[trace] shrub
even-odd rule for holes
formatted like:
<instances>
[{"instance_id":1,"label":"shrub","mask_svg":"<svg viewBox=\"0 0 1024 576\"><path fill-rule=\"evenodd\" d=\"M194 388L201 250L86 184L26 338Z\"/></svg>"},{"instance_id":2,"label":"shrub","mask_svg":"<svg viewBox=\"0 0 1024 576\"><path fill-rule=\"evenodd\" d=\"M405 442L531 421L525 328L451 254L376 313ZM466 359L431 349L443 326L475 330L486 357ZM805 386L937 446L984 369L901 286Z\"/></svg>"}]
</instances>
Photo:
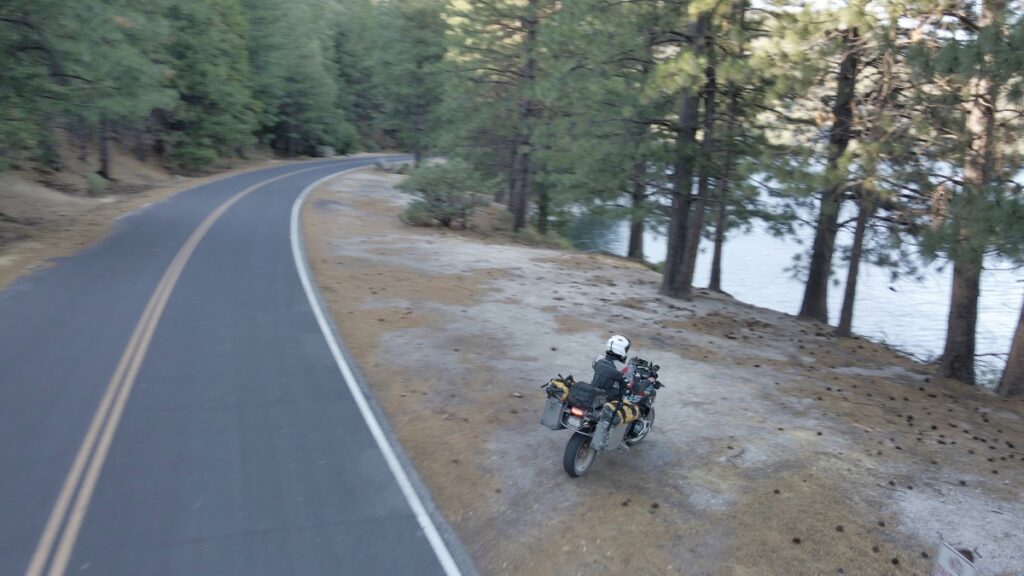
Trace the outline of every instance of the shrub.
<instances>
[{"instance_id":1,"label":"shrub","mask_svg":"<svg viewBox=\"0 0 1024 576\"><path fill-rule=\"evenodd\" d=\"M176 167L187 172L194 172L211 165L217 161L219 157L215 149L211 147L196 143L182 141L179 145L173 147L170 156L171 160Z\"/></svg>"},{"instance_id":2,"label":"shrub","mask_svg":"<svg viewBox=\"0 0 1024 576\"><path fill-rule=\"evenodd\" d=\"M105 191L108 183L107 180L98 174L94 173L88 173L86 176L86 182L88 191L90 195L100 195Z\"/></svg>"},{"instance_id":3,"label":"shrub","mask_svg":"<svg viewBox=\"0 0 1024 576\"><path fill-rule=\"evenodd\" d=\"M416 169L397 186L403 191L417 195L418 199L411 203L401 217L404 222L414 225L426 225L435 221L448 228L457 223L465 230L467 219L475 208L488 204L489 200L486 195L493 189L494 183L480 178L465 161L453 160L448 162L425 165Z\"/></svg>"},{"instance_id":4,"label":"shrub","mask_svg":"<svg viewBox=\"0 0 1024 576\"><path fill-rule=\"evenodd\" d=\"M408 225L417 226L429 226L434 223L434 219L424 201L417 199L409 204L399 217L402 222Z\"/></svg>"},{"instance_id":5,"label":"shrub","mask_svg":"<svg viewBox=\"0 0 1024 576\"><path fill-rule=\"evenodd\" d=\"M534 226L528 226L515 233L516 238L521 242L528 245L562 250L576 250L571 242L554 231L550 231L546 234L542 234Z\"/></svg>"}]
</instances>

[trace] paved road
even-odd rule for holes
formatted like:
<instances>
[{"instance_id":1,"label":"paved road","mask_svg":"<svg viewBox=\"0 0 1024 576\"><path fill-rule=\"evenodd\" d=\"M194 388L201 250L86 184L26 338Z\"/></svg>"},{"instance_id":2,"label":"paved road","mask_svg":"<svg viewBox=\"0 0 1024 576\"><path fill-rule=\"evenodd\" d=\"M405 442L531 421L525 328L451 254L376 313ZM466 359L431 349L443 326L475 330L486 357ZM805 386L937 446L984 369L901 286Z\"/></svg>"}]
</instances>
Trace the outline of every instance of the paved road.
<instances>
[{"instance_id":1,"label":"paved road","mask_svg":"<svg viewBox=\"0 0 1024 576\"><path fill-rule=\"evenodd\" d=\"M304 187L332 173L373 162L366 158L290 164L238 175L194 188L126 217L103 243L17 282L0 295L0 575L49 574L143 575L382 574L443 574L447 548L387 462L343 377L297 273L289 229L292 206ZM222 204L248 189L225 210Z\"/></svg>"}]
</instances>

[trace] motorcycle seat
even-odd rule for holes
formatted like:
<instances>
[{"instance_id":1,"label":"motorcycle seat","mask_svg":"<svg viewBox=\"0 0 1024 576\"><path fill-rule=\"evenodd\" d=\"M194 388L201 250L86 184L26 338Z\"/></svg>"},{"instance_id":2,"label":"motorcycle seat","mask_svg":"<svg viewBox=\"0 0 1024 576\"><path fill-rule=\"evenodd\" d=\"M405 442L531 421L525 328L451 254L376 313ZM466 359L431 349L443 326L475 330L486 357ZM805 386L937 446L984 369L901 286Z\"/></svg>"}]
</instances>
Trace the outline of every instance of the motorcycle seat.
<instances>
[{"instance_id":1,"label":"motorcycle seat","mask_svg":"<svg viewBox=\"0 0 1024 576\"><path fill-rule=\"evenodd\" d=\"M601 407L607 401L607 393L602 389L585 382L577 382L575 386L570 390L568 401L573 405L590 409Z\"/></svg>"}]
</instances>

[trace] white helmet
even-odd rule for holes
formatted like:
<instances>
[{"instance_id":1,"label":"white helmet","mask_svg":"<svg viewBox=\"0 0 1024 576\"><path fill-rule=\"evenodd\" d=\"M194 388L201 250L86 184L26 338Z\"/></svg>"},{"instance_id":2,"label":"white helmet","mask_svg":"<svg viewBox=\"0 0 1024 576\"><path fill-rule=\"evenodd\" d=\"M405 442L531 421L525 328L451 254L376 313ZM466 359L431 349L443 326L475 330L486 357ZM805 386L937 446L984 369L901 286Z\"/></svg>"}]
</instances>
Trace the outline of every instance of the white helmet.
<instances>
[{"instance_id":1,"label":"white helmet","mask_svg":"<svg viewBox=\"0 0 1024 576\"><path fill-rule=\"evenodd\" d=\"M606 353L615 357L625 363L630 346L630 341L622 335L614 335L606 342Z\"/></svg>"}]
</instances>

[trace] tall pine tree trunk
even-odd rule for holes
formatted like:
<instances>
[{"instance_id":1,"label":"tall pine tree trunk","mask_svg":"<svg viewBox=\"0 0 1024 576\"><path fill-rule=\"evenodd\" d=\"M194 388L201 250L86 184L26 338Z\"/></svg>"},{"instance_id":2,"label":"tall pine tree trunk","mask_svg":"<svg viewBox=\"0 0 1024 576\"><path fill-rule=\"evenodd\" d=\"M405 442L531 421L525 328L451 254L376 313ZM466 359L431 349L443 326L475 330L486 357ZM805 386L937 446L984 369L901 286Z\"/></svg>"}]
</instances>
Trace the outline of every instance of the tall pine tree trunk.
<instances>
[{"instance_id":1,"label":"tall pine tree trunk","mask_svg":"<svg viewBox=\"0 0 1024 576\"><path fill-rule=\"evenodd\" d=\"M644 143L648 136L649 127L646 111L640 109L632 119L634 127L629 131L633 144L634 161L631 177L631 206L630 229L627 257L634 260L644 261L644 241L645 221L647 214L647 189L648 183L647 164L644 152ZM645 38L643 60L653 61L656 44L656 36L651 30L646 29L641 32ZM640 63L640 71L642 76L641 85L646 85L651 72L651 66L646 63Z\"/></svg>"},{"instance_id":2,"label":"tall pine tree trunk","mask_svg":"<svg viewBox=\"0 0 1024 576\"><path fill-rule=\"evenodd\" d=\"M705 72L703 134L697 193L692 210L688 227L685 254L682 273L684 283L688 292L692 287L699 247L703 232L707 201L712 171L715 142L714 131L716 120L717 84L714 53L714 48L709 36L705 50L709 53L709 64L706 68Z\"/></svg>"},{"instance_id":3,"label":"tall pine tree trunk","mask_svg":"<svg viewBox=\"0 0 1024 576\"><path fill-rule=\"evenodd\" d=\"M855 304L860 265L862 260L863 248L868 223L873 216L877 206L877 198L874 191L862 186L858 194L858 210L843 299L837 331L838 336L850 336L852 332L853 313ZM881 74L878 84L874 118L870 120L871 125L868 137L871 143L881 143L886 137L887 124L885 117L893 87L893 72L895 64L895 55L891 49L886 49L880 61L879 69ZM872 175L877 174L877 152L865 161L866 174Z\"/></svg>"},{"instance_id":4,"label":"tall pine tree trunk","mask_svg":"<svg viewBox=\"0 0 1024 576\"><path fill-rule=\"evenodd\" d=\"M136 159L141 162L146 162L147 160L146 147L144 129L137 126L132 128L133 142L133 152Z\"/></svg>"},{"instance_id":5,"label":"tall pine tree trunk","mask_svg":"<svg viewBox=\"0 0 1024 576\"><path fill-rule=\"evenodd\" d=\"M501 204L511 205L511 199L517 186L516 181L517 168L518 164L517 142L513 141L510 147L508 157L508 163L503 167L507 170L508 178L506 187L499 187L495 193L494 202Z\"/></svg>"},{"instance_id":6,"label":"tall pine tree trunk","mask_svg":"<svg viewBox=\"0 0 1024 576\"><path fill-rule=\"evenodd\" d=\"M40 164L48 170L57 171L63 171L64 165L58 145L56 126L56 122L54 117L50 115L46 115L43 124L44 128L39 141L39 158Z\"/></svg>"},{"instance_id":7,"label":"tall pine tree trunk","mask_svg":"<svg viewBox=\"0 0 1024 576\"><path fill-rule=\"evenodd\" d=\"M676 142L676 157L674 162L672 203L666 259L661 288L661 293L674 298L689 298L690 288L683 275L692 199L692 187L697 155L697 145L696 134L699 122L700 91L684 91L680 98ZM702 56L705 44L704 37L709 25L709 16L703 15L698 18L690 43L690 49L694 51L696 58Z\"/></svg>"},{"instance_id":8,"label":"tall pine tree trunk","mask_svg":"<svg viewBox=\"0 0 1024 576\"><path fill-rule=\"evenodd\" d=\"M954 214L959 236L953 250L953 282L945 346L940 362L940 374L973 385L975 378L976 327L984 249L973 236L970 223L972 215L963 211L970 211L975 202L968 199ZM968 198L980 199L991 180L994 152L994 111L996 88L987 72L989 56L977 64L979 69L969 83L971 97L967 104L966 132L970 139L963 172L963 194ZM1002 0L984 0L979 22L980 34L995 27L998 33L998 17L1002 10Z\"/></svg>"},{"instance_id":9,"label":"tall pine tree trunk","mask_svg":"<svg viewBox=\"0 0 1024 576\"><path fill-rule=\"evenodd\" d=\"M97 173L105 179L112 180L111 170L110 153L110 124L108 120L102 119L100 123L100 136L99 140L100 148L99 153L100 167Z\"/></svg>"},{"instance_id":10,"label":"tall pine tree trunk","mask_svg":"<svg viewBox=\"0 0 1024 576\"><path fill-rule=\"evenodd\" d=\"M1009 396L1017 396L1024 395L1024 306L1023 304L1006 365L997 389L997 393Z\"/></svg>"},{"instance_id":11,"label":"tall pine tree trunk","mask_svg":"<svg viewBox=\"0 0 1024 576\"><path fill-rule=\"evenodd\" d=\"M720 292L724 292L721 287L722 279L722 260L725 236L725 231L727 211L723 190L723 185L720 181L718 185L719 190L718 201L718 205L716 208L716 217L710 278L708 287L710 291Z\"/></svg>"},{"instance_id":12,"label":"tall pine tree trunk","mask_svg":"<svg viewBox=\"0 0 1024 576\"><path fill-rule=\"evenodd\" d=\"M77 157L80 162L84 163L88 161L89 144L91 143L92 132L87 123L80 119L75 122L74 136L78 146L78 152Z\"/></svg>"},{"instance_id":13,"label":"tall pine tree trunk","mask_svg":"<svg viewBox=\"0 0 1024 576\"><path fill-rule=\"evenodd\" d=\"M512 194L509 207L513 214L513 230L518 231L526 227L529 205L529 201L532 185L533 176L532 159L530 153L526 151L519 154L517 160L517 168L515 176L515 187ZM523 147L529 147L528 143Z\"/></svg>"},{"instance_id":14,"label":"tall pine tree trunk","mask_svg":"<svg viewBox=\"0 0 1024 576\"><path fill-rule=\"evenodd\" d=\"M419 126L417 121L417 128L416 126L417 135L415 143L413 152L414 156L414 167L418 168L422 165L423 155L422 139L420 134L422 129Z\"/></svg>"},{"instance_id":15,"label":"tall pine tree trunk","mask_svg":"<svg viewBox=\"0 0 1024 576\"><path fill-rule=\"evenodd\" d=\"M940 363L940 374L970 384L974 384L974 374L976 339L976 330L982 261L980 251L973 254L961 254L954 262L951 301L947 325L947 333L944 350ZM963 252L976 252L971 248L964 247ZM962 240L968 241L966 229Z\"/></svg>"},{"instance_id":16,"label":"tall pine tree trunk","mask_svg":"<svg viewBox=\"0 0 1024 576\"><path fill-rule=\"evenodd\" d=\"M422 89L418 89L414 107L414 132L415 136L414 149L414 167L419 168L422 162L424 154L424 134L425 130L424 126L426 113L425 106L421 100L422 96ZM423 67L422 62L417 61L415 78L420 79L423 73L422 69Z\"/></svg>"},{"instance_id":17,"label":"tall pine tree trunk","mask_svg":"<svg viewBox=\"0 0 1024 576\"><path fill-rule=\"evenodd\" d=\"M643 161L636 161L633 166L631 199L632 207L630 221L630 231L627 258L643 261L644 243L644 217L646 194L646 168Z\"/></svg>"},{"instance_id":18,"label":"tall pine tree trunk","mask_svg":"<svg viewBox=\"0 0 1024 576\"><path fill-rule=\"evenodd\" d=\"M827 169L828 183L821 199L807 282L799 315L828 323L827 298L836 233L838 228L839 208L843 198L845 174L839 173L839 160L845 152L852 136L851 130L855 101L855 88L859 65L858 54L861 42L856 27L843 31L844 55L839 67L836 98L833 108L834 121L830 130L829 152Z\"/></svg>"},{"instance_id":19,"label":"tall pine tree trunk","mask_svg":"<svg viewBox=\"0 0 1024 576\"><path fill-rule=\"evenodd\" d=\"M534 87L537 71L537 62L536 49L539 20L539 0L528 0L525 15L519 19L525 33L522 44L522 56L523 60L518 87L519 91L519 119L520 141L517 147L518 165L510 206L513 214L513 228L516 232L526 226L533 181L533 162L531 156L534 117L536 113L534 98Z\"/></svg>"},{"instance_id":20,"label":"tall pine tree trunk","mask_svg":"<svg viewBox=\"0 0 1024 576\"><path fill-rule=\"evenodd\" d=\"M727 116L727 124L725 141L726 145L721 172L716 185L716 213L714 242L709 289L718 292L723 292L721 285L722 279L722 259L727 221L728 197L731 181L734 158L734 140L737 136L737 119L739 112L739 90L732 85Z\"/></svg>"},{"instance_id":21,"label":"tall pine tree trunk","mask_svg":"<svg viewBox=\"0 0 1024 576\"><path fill-rule=\"evenodd\" d=\"M514 214L515 208L518 204L517 197L520 191L520 187L519 180L521 176L521 167L522 159L519 151L519 141L517 137L514 147L515 152L513 153L507 204L508 210Z\"/></svg>"},{"instance_id":22,"label":"tall pine tree trunk","mask_svg":"<svg viewBox=\"0 0 1024 576\"><path fill-rule=\"evenodd\" d=\"M728 212L728 200L731 184L736 140L738 131L738 118L740 110L740 88L731 80L728 84L729 102L727 109L724 158L716 186L716 215L709 289L716 292L722 292L722 262ZM734 5L734 23L741 31L744 25L747 2L742 0ZM736 52L730 56L739 59L744 56L744 45L741 39L736 48Z\"/></svg>"},{"instance_id":23,"label":"tall pine tree trunk","mask_svg":"<svg viewBox=\"0 0 1024 576\"><path fill-rule=\"evenodd\" d=\"M549 210L550 204L550 197L545 186L540 186L540 190L538 194L537 207L538 211L537 218L537 229L541 234L546 235L548 231Z\"/></svg>"},{"instance_id":24,"label":"tall pine tree trunk","mask_svg":"<svg viewBox=\"0 0 1024 576\"><path fill-rule=\"evenodd\" d=\"M874 203L868 192L862 190L858 211L845 288L839 323L836 332L838 336L850 336L852 331L853 313L860 265L862 257L864 239L866 234L867 224L875 209Z\"/></svg>"}]
</instances>

